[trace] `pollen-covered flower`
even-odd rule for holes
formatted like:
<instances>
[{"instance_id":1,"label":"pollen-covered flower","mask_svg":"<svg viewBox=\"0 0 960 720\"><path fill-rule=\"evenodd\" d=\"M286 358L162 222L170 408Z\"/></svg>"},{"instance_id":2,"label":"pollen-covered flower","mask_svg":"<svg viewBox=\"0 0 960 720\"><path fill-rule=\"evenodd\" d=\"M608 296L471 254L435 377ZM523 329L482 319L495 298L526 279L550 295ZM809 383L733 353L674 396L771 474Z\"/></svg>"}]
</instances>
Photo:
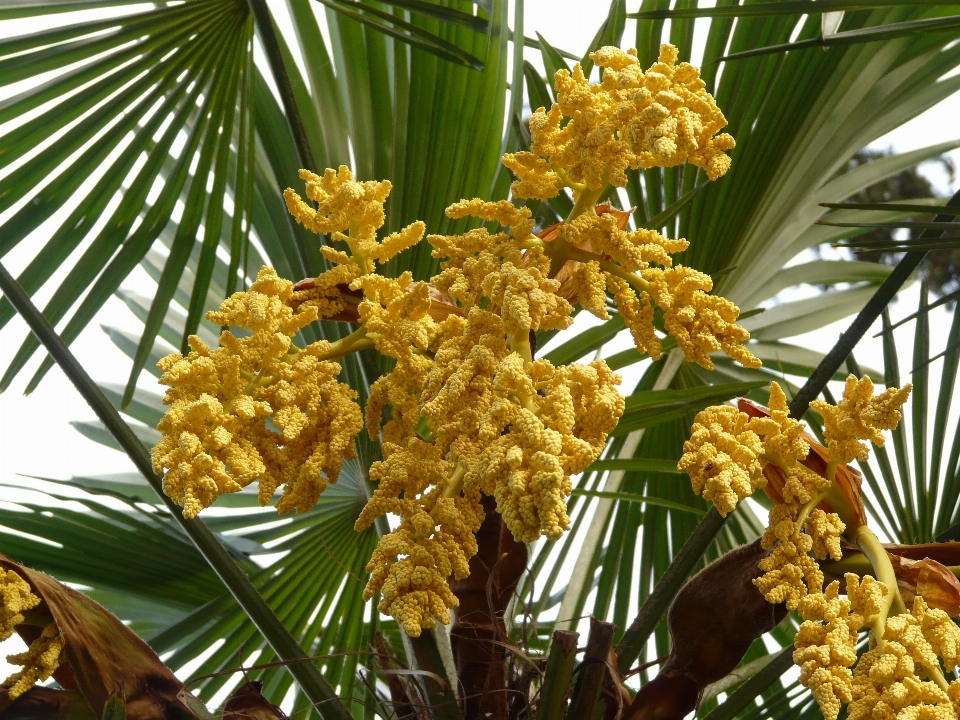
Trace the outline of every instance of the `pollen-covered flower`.
<instances>
[{"instance_id":1,"label":"pollen-covered flower","mask_svg":"<svg viewBox=\"0 0 960 720\"><path fill-rule=\"evenodd\" d=\"M528 208L517 209L509 201L487 202L476 199L457 203L447 208L446 214L452 218L474 217L510 228L510 233L490 234L486 228L473 229L462 235L449 236L431 235L426 238L434 248L433 257L441 259L441 272L431 280L436 288L460 303L466 313L486 298L487 309L500 315L507 334L526 337L530 330L564 329L572 323L572 305L557 294L560 282L549 277L550 261L539 247L524 254L521 244L531 236L533 222Z\"/></svg>"},{"instance_id":2,"label":"pollen-covered flower","mask_svg":"<svg viewBox=\"0 0 960 720\"><path fill-rule=\"evenodd\" d=\"M859 629L864 618L852 612L849 599L839 597L839 582L834 581L821 593L810 594L800 600L798 606L799 613L804 620L793 642L797 648L793 654L794 663L800 668L800 682L810 690L817 701L826 720L837 720L842 703L849 703L853 698L853 677L850 669L857 661L856 643Z\"/></svg>"},{"instance_id":3,"label":"pollen-covered flower","mask_svg":"<svg viewBox=\"0 0 960 720\"><path fill-rule=\"evenodd\" d=\"M309 231L331 235L332 240L346 243L349 252L326 245L320 247L321 254L332 267L312 280L308 289L299 290L293 299L295 304L306 303L316 306L320 318L331 318L344 311L343 289L360 276L373 272L378 264L384 263L420 241L425 233L425 224L420 220L378 241L377 232L386 220L384 204L392 189L390 181L354 181L352 172L344 165L336 171L327 167L322 177L307 170L300 170L300 178L305 181L307 199L316 203L316 209L289 187L283 192L289 213Z\"/></svg>"},{"instance_id":4,"label":"pollen-covered flower","mask_svg":"<svg viewBox=\"0 0 960 720\"><path fill-rule=\"evenodd\" d=\"M19 574L12 570L4 570L0 567L0 642L11 637L15 626L24 622L25 618L24 613L40 604L41 599L33 593L29 584Z\"/></svg>"},{"instance_id":5,"label":"pollen-covered flower","mask_svg":"<svg viewBox=\"0 0 960 720\"><path fill-rule=\"evenodd\" d=\"M662 270L650 267L640 274L649 284L649 292L654 302L662 309L666 331L674 337L688 359L712 370L714 365L708 354L721 349L733 359L750 368L760 367L761 363L743 344L750 336L748 331L736 324L740 308L724 298L708 294L714 285L709 275L684 266L677 266Z\"/></svg>"},{"instance_id":6,"label":"pollen-covered flower","mask_svg":"<svg viewBox=\"0 0 960 720\"><path fill-rule=\"evenodd\" d=\"M512 352L507 343L502 321L497 314L474 307L465 320L449 323L449 332L437 346L431 370L424 379L420 399L420 413L425 418L438 446L454 462L462 462L467 466L475 462L479 452L479 430L480 420L493 402L493 382L500 363Z\"/></svg>"},{"instance_id":7,"label":"pollen-covered flower","mask_svg":"<svg viewBox=\"0 0 960 720\"><path fill-rule=\"evenodd\" d=\"M839 560L843 557L840 545L840 538L846 527L840 518L836 513L828 513L818 508L812 511L806 521L805 528L813 540L813 552L820 560L829 557L835 560Z\"/></svg>"},{"instance_id":8,"label":"pollen-covered flower","mask_svg":"<svg viewBox=\"0 0 960 720\"><path fill-rule=\"evenodd\" d=\"M685 250L690 245L685 239L670 239L653 230L641 229L631 231L625 228L618 214L601 207L560 224L545 242L565 242L597 260L569 260L556 277L569 277L570 295L596 316L607 319L606 298L601 277L606 277L606 285L639 350L658 360L663 349L654 329L654 308L659 307L663 315L664 329L675 338L688 359L710 370L714 365L708 354L720 350L747 367L760 367L760 361L742 344L751 337L746 330L736 324L740 309L722 297L708 294L712 287L712 278L704 273L673 263L672 254Z\"/></svg>"},{"instance_id":9,"label":"pollen-covered flower","mask_svg":"<svg viewBox=\"0 0 960 720\"><path fill-rule=\"evenodd\" d=\"M884 597L888 595L890 589L883 583L878 581L870 575L865 575L861 580L854 575L848 573L845 577L847 581L847 594L851 602L853 611L863 617L865 625L874 625L884 605Z\"/></svg>"},{"instance_id":10,"label":"pollen-covered flower","mask_svg":"<svg viewBox=\"0 0 960 720\"><path fill-rule=\"evenodd\" d=\"M770 382L769 416L756 418L754 426L759 434L763 437L764 453L767 457L776 458L781 464L786 465L806 459L811 447L804 437L805 430L802 424L789 416L789 409L785 394L777 382ZM803 503L809 499L798 500Z\"/></svg>"},{"instance_id":11,"label":"pollen-covered flower","mask_svg":"<svg viewBox=\"0 0 960 720\"><path fill-rule=\"evenodd\" d=\"M52 622L45 627L39 637L33 641L25 652L6 656L7 662L13 665L20 665L23 669L8 677L3 683L3 687L7 688L7 695L10 700L14 700L38 683L47 680L57 669L63 660L64 643L56 623Z\"/></svg>"},{"instance_id":12,"label":"pollen-covered flower","mask_svg":"<svg viewBox=\"0 0 960 720\"><path fill-rule=\"evenodd\" d=\"M446 582L449 576L461 579L469 575L469 559L478 551L474 535L485 517L478 490L467 487L461 496L453 463L443 459L434 444L413 437L404 448L388 443L384 445L384 459L371 465L370 477L380 483L356 522L356 530L362 531L371 525L378 516L393 513L402 516L400 527L382 537L367 566L371 575L363 594L368 601L377 592L383 593L379 610L394 617L412 637L417 637L423 628L432 628L437 620L448 625L450 621L448 609L459 605Z\"/></svg>"},{"instance_id":13,"label":"pollen-covered flower","mask_svg":"<svg viewBox=\"0 0 960 720\"><path fill-rule=\"evenodd\" d=\"M278 278L271 268L263 268L250 290L233 295L207 317L217 324L239 327L251 333L242 338L225 329L217 349L208 348L196 335L190 338L191 352L185 357L175 352L157 363L164 372L160 382L170 387L163 401L170 406L158 427L163 436L152 451L154 468L164 474L164 492L183 507L185 517L193 517L224 493L237 491L259 479L261 504L267 504L277 487L284 483L284 493L277 506L281 513L295 508L302 513L314 505L328 481L336 482L344 457L354 457L354 439L363 425L354 390L337 381L340 364L321 359L331 344L323 340L300 350L290 339L299 330L316 319L316 309L307 306L295 313L287 303L292 293L292 282Z\"/></svg>"},{"instance_id":14,"label":"pollen-covered flower","mask_svg":"<svg viewBox=\"0 0 960 720\"><path fill-rule=\"evenodd\" d=\"M789 538L782 540L775 546L770 554L759 563L759 569L764 571L764 575L754 580L754 583L770 604L785 602L789 610L796 609L801 599L811 593L819 593L822 587L823 575L816 562L809 554L813 546L813 539L804 532L795 531Z\"/></svg>"},{"instance_id":15,"label":"pollen-covered flower","mask_svg":"<svg viewBox=\"0 0 960 720\"><path fill-rule=\"evenodd\" d=\"M608 183L624 187L628 168L672 167L687 161L704 169L711 181L723 175L731 164L725 152L736 146L731 135L717 134L727 123L699 76L699 70L685 62L677 64L678 52L675 46L664 44L659 59L644 74L633 49L626 52L608 45L591 54L591 58L602 70L602 82L591 85L578 63L572 73L562 69L554 76L558 102L549 109L539 108L530 117L531 151L512 154L506 162L519 178L512 187L514 196L547 199L559 193L561 183L577 182L596 189Z\"/></svg>"},{"instance_id":16,"label":"pollen-covered flower","mask_svg":"<svg viewBox=\"0 0 960 720\"><path fill-rule=\"evenodd\" d=\"M607 256L618 264L624 271L633 272L645 269L654 263L670 268L673 263L671 255L686 250L690 243L684 239L669 239L654 230L640 228L636 230L621 228L620 218L614 212L586 212L557 227L556 236L579 248L602 257Z\"/></svg>"},{"instance_id":17,"label":"pollen-covered flower","mask_svg":"<svg viewBox=\"0 0 960 720\"><path fill-rule=\"evenodd\" d=\"M471 470L483 492L496 498L498 510L517 541L533 542L542 535L556 541L569 526L565 502L572 489L570 475L581 472L600 455L608 434L616 425L624 409L624 400L615 388L621 379L600 359L588 365L554 366L546 360L538 360L526 366L519 354L513 353L501 362L493 381L493 401L480 420L479 432L480 450L476 464Z\"/></svg>"},{"instance_id":18,"label":"pollen-covered flower","mask_svg":"<svg viewBox=\"0 0 960 720\"><path fill-rule=\"evenodd\" d=\"M859 380L852 374L847 378L843 397L838 405L834 406L822 400L812 401L810 406L824 417L826 439L831 459L840 464L846 464L856 459L863 461L869 458L869 447L861 440L868 440L881 448L885 442L882 431L895 429L901 418L900 409L908 397L913 385L908 384L902 388L890 388L874 397L874 386L869 377L865 376Z\"/></svg>"},{"instance_id":19,"label":"pollen-covered flower","mask_svg":"<svg viewBox=\"0 0 960 720\"><path fill-rule=\"evenodd\" d=\"M642 292L638 294L627 280L612 275L608 273L606 277L608 286L612 294L618 310L633 338L637 350L643 353L649 354L652 359L659 360L662 354L662 344L656 333L654 325L655 310L648 293Z\"/></svg>"},{"instance_id":20,"label":"pollen-covered flower","mask_svg":"<svg viewBox=\"0 0 960 720\"><path fill-rule=\"evenodd\" d=\"M590 313L604 320L609 320L610 316L607 307L607 300L606 291L608 282L606 276L600 269L599 264L595 261L578 263L578 267L571 272L570 282L581 306Z\"/></svg>"},{"instance_id":21,"label":"pollen-covered flower","mask_svg":"<svg viewBox=\"0 0 960 720\"><path fill-rule=\"evenodd\" d=\"M848 706L848 717L852 720L871 720L876 717L933 720L956 720L956 714L948 694L933 682L921 680L916 674L916 666L907 649L897 641L885 642L884 648L875 647L862 655L854 671L853 700Z\"/></svg>"},{"instance_id":22,"label":"pollen-covered flower","mask_svg":"<svg viewBox=\"0 0 960 720\"><path fill-rule=\"evenodd\" d=\"M730 405L710 407L698 413L691 431L691 438L684 443L684 453L678 464L678 469L687 471L691 478L694 491L699 494L702 490L704 499L713 502L719 512L724 516L733 510L738 502L751 495L755 490L764 486L766 482L759 459L762 449L760 438L750 427L751 418Z\"/></svg>"},{"instance_id":23,"label":"pollen-covered flower","mask_svg":"<svg viewBox=\"0 0 960 720\"><path fill-rule=\"evenodd\" d=\"M913 615L919 620L924 637L930 645L936 655L943 659L943 663L948 671L953 670L960 664L960 628L951 619L947 612L941 609L928 607L926 603L922 597L918 596L914 599L913 610Z\"/></svg>"}]
</instances>

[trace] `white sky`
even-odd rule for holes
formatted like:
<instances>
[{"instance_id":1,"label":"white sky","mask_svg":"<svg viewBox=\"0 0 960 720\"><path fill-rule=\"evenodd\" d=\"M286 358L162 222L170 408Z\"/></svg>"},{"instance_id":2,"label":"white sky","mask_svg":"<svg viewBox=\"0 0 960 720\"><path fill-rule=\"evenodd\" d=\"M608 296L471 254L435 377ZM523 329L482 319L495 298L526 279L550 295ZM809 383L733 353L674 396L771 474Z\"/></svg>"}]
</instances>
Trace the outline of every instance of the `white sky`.
<instances>
[{"instance_id":1,"label":"white sky","mask_svg":"<svg viewBox=\"0 0 960 720\"><path fill-rule=\"evenodd\" d=\"M34 394L26 398L21 393L37 364L36 358L8 392L0 396L0 483L17 486L24 482L20 475L62 478L79 475L132 471L132 466L124 455L89 442L68 424L70 420L94 420L94 415L57 368L53 369ZM584 52L607 11L607 2L595 0L527 0L525 18L526 33L532 36L537 29L554 45L578 54ZM121 302L113 298L71 348L96 381L126 382L128 361L100 330L101 323L137 331L140 326ZM955 120L960 114L960 94L956 94L874 144L879 147L905 151L955 138L958 131ZM0 334L0 372L6 368L26 333L25 324L17 317ZM849 319L795 339L798 344L826 351L846 327ZM867 367L882 368L881 342L870 338L875 328L857 349L858 360ZM28 241L2 259L11 272L17 274L31 258L36 246ZM931 314L933 352L940 352L945 339L948 315L941 307ZM915 311L919 289L915 287L906 290L890 310L895 319ZM935 168L926 168L941 194L954 191L944 174ZM0 38L31 31L25 24L3 22ZM909 357L912 328L909 324L897 333L905 357ZM0 498L13 501L20 494L3 487ZM539 54L528 50L528 58L539 65ZM7 652L19 652L12 641L2 648ZM0 100L12 93L12 88L0 88ZM627 23L626 39L633 35L633 22ZM141 273L128 285L133 287L146 276ZM42 303L50 295L48 290L37 298ZM951 154L955 161L960 161L960 150ZM38 232L48 232L53 228L48 224ZM271 1L279 11L283 4ZM6 669L0 661L0 674Z\"/></svg>"}]
</instances>

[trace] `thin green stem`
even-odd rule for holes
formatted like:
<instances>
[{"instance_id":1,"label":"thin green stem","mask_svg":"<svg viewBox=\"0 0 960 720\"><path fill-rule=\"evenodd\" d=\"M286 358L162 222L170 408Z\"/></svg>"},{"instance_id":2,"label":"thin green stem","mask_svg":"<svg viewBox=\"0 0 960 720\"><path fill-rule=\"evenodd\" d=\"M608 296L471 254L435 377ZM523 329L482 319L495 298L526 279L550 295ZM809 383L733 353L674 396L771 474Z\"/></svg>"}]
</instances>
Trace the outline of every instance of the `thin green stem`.
<instances>
[{"instance_id":1,"label":"thin green stem","mask_svg":"<svg viewBox=\"0 0 960 720\"><path fill-rule=\"evenodd\" d=\"M374 341L370 336L366 325L361 325L357 330L333 343L328 351L317 357L321 360L335 360L356 352L374 347Z\"/></svg>"},{"instance_id":2,"label":"thin green stem","mask_svg":"<svg viewBox=\"0 0 960 720\"><path fill-rule=\"evenodd\" d=\"M278 657L288 663L286 667L324 720L351 720L350 712L289 631L278 618L224 546L201 520L184 518L180 508L163 493L161 477L154 472L149 452L132 431L23 289L0 262L0 290L24 319L30 328L156 492L164 505L272 648Z\"/></svg>"},{"instance_id":3,"label":"thin green stem","mask_svg":"<svg viewBox=\"0 0 960 720\"><path fill-rule=\"evenodd\" d=\"M797 524L798 529L802 528L810 514L824 499L827 495L829 493L825 490L808 501L801 509L798 515Z\"/></svg>"},{"instance_id":4,"label":"thin green stem","mask_svg":"<svg viewBox=\"0 0 960 720\"><path fill-rule=\"evenodd\" d=\"M884 599L879 612L873 624L874 633L878 646L882 651L885 645L885 625L888 615L905 614L907 610L899 590L894 569L886 551L875 534L865 525L861 525L856 532L856 542L875 570L878 580L886 585L888 592ZM930 666L923 664L929 676L942 690L947 690L948 685L938 665Z\"/></svg>"},{"instance_id":5,"label":"thin green stem","mask_svg":"<svg viewBox=\"0 0 960 720\"><path fill-rule=\"evenodd\" d=\"M356 262L359 267L361 274L365 275L373 272L373 266L369 257L365 254L359 251L355 235L359 231L360 225L357 221L350 221L347 235L341 237L348 245L351 252L351 256Z\"/></svg>"},{"instance_id":6,"label":"thin green stem","mask_svg":"<svg viewBox=\"0 0 960 720\"><path fill-rule=\"evenodd\" d=\"M246 0L254 19L256 29L260 37L270 69L275 81L299 157L301 167L313 172L317 171L311 148L297 103L289 76L284 65L281 51L266 0Z\"/></svg>"},{"instance_id":7,"label":"thin green stem","mask_svg":"<svg viewBox=\"0 0 960 720\"><path fill-rule=\"evenodd\" d=\"M882 649L884 645L883 631L887 617L891 612L895 615L907 612L906 608L898 589L897 581L894 569L886 551L875 534L865 525L860 525L855 532L856 542L870 562L876 573L877 579L887 587L888 592L884 599L876 619L873 624L878 644Z\"/></svg>"},{"instance_id":8,"label":"thin green stem","mask_svg":"<svg viewBox=\"0 0 960 720\"><path fill-rule=\"evenodd\" d=\"M577 200L565 221L569 223L571 221L588 211L595 211L595 207L598 200L606 189L606 184L596 191L585 186L583 190L579 192Z\"/></svg>"}]
</instances>

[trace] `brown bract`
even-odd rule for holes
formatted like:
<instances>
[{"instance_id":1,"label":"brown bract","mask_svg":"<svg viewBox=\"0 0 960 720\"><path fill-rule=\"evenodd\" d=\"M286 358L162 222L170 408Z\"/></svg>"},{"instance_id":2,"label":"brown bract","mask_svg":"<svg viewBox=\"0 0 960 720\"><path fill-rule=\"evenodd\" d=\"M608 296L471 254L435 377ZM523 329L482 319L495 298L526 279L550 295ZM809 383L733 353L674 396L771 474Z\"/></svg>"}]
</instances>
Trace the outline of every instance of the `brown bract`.
<instances>
[{"instance_id":1,"label":"brown bract","mask_svg":"<svg viewBox=\"0 0 960 720\"><path fill-rule=\"evenodd\" d=\"M27 691L5 709L0 711L0 715L5 718L17 718L33 720L57 720L65 718L72 720L99 720L90 710L80 693L66 690L56 690L51 688L36 686ZM4 707L4 703L0 702L0 708Z\"/></svg>"},{"instance_id":2,"label":"brown bract","mask_svg":"<svg viewBox=\"0 0 960 720\"><path fill-rule=\"evenodd\" d=\"M16 572L31 585L31 590L44 601L36 610L50 614L63 637L66 662L54 674L54 678L69 691L79 692L94 716L99 718L108 699L114 692L125 700L127 717L139 720L186 720L194 717L177 698L184 686L163 663L150 647L111 613L88 597L62 584L46 574L23 567L0 552L0 568ZM49 696L50 690L35 687L25 693L18 702L40 703L44 708L62 704L76 705L75 692L55 698ZM39 629L28 625L18 625L16 629L28 643L37 635ZM0 698L0 715L8 716L4 710L6 697L5 692Z\"/></svg>"},{"instance_id":3,"label":"brown bract","mask_svg":"<svg viewBox=\"0 0 960 720\"><path fill-rule=\"evenodd\" d=\"M930 607L941 609L951 616L960 615L960 582L948 567L928 557L917 560L890 554L900 592L905 602L909 605L916 596L921 596Z\"/></svg>"},{"instance_id":4,"label":"brown bract","mask_svg":"<svg viewBox=\"0 0 960 720\"><path fill-rule=\"evenodd\" d=\"M788 613L784 604L768 604L753 584L753 580L763 574L757 566L766 554L758 540L727 553L695 575L679 592L668 613L668 624L673 646L669 657L655 678L641 688L625 716L625 720L680 720L697 707L699 696L705 686L724 677L736 668L754 640L775 627Z\"/></svg>"},{"instance_id":5,"label":"brown bract","mask_svg":"<svg viewBox=\"0 0 960 720\"><path fill-rule=\"evenodd\" d=\"M222 720L288 720L288 716L278 707L269 702L262 694L263 683L259 681L249 681L240 686L225 703Z\"/></svg>"}]
</instances>

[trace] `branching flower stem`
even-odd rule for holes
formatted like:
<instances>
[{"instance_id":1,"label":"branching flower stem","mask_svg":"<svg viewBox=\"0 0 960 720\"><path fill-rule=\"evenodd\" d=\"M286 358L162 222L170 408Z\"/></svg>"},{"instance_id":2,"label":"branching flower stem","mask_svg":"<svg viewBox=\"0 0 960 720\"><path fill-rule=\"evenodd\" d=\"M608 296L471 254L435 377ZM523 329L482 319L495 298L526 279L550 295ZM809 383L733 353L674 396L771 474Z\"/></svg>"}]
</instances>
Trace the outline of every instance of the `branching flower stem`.
<instances>
[{"instance_id":1,"label":"branching flower stem","mask_svg":"<svg viewBox=\"0 0 960 720\"><path fill-rule=\"evenodd\" d=\"M319 360L336 360L348 355L374 346L374 341L369 335L368 329L365 325L361 325L357 330L333 343L328 351L318 356Z\"/></svg>"}]
</instances>

